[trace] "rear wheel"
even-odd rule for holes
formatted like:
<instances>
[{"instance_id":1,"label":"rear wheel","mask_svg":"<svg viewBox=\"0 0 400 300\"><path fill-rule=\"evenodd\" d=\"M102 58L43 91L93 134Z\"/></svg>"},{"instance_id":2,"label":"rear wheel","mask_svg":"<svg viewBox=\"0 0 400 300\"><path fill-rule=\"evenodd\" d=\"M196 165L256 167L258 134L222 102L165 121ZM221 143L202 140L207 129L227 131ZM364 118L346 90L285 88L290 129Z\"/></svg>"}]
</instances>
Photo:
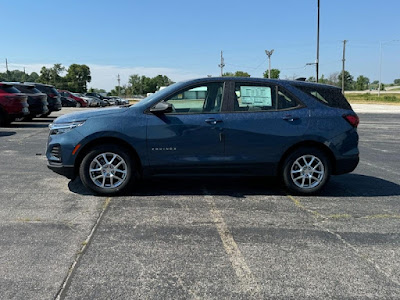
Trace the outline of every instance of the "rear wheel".
<instances>
[{"instance_id":1,"label":"rear wheel","mask_svg":"<svg viewBox=\"0 0 400 300\"><path fill-rule=\"evenodd\" d=\"M287 188L293 192L300 194L312 194L321 190L329 179L331 172L331 165L327 156L324 152L316 148L307 147L305 148L301 148L291 153L285 161L283 168L283 179Z\"/></svg>"},{"instance_id":2,"label":"rear wheel","mask_svg":"<svg viewBox=\"0 0 400 300\"><path fill-rule=\"evenodd\" d=\"M101 145L94 148L85 156L80 166L79 172L81 180L86 187L99 194L108 195L112 195L120 193L128 189L133 183L135 171L135 166L134 162L125 148L113 145Z\"/></svg>"}]
</instances>

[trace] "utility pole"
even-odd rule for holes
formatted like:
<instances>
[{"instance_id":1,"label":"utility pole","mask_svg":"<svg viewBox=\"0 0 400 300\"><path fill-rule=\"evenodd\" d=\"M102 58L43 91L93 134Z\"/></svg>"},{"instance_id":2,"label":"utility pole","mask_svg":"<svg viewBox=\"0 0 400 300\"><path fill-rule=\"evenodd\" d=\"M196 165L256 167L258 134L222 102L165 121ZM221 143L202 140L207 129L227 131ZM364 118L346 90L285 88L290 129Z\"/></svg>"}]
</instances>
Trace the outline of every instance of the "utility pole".
<instances>
[{"instance_id":1,"label":"utility pole","mask_svg":"<svg viewBox=\"0 0 400 300\"><path fill-rule=\"evenodd\" d=\"M221 51L221 63L218 65L221 69L221 78L223 75L223 68L225 67L223 55L223 51Z\"/></svg>"},{"instance_id":2,"label":"utility pole","mask_svg":"<svg viewBox=\"0 0 400 300\"><path fill-rule=\"evenodd\" d=\"M265 52L268 57L269 63L268 74L268 78L271 78L271 55L273 54L274 50L273 48L271 51L265 50Z\"/></svg>"},{"instance_id":3,"label":"utility pole","mask_svg":"<svg viewBox=\"0 0 400 300\"><path fill-rule=\"evenodd\" d=\"M6 63L6 68L7 74L9 70L8 69L8 63L7 58L5 59Z\"/></svg>"},{"instance_id":4,"label":"utility pole","mask_svg":"<svg viewBox=\"0 0 400 300\"><path fill-rule=\"evenodd\" d=\"M382 42L380 42L380 55L379 72L379 78L378 93L378 97L380 97L381 85L382 69Z\"/></svg>"},{"instance_id":5,"label":"utility pole","mask_svg":"<svg viewBox=\"0 0 400 300\"><path fill-rule=\"evenodd\" d=\"M120 97L120 77L119 73L117 77L118 83L118 97Z\"/></svg>"},{"instance_id":6,"label":"utility pole","mask_svg":"<svg viewBox=\"0 0 400 300\"><path fill-rule=\"evenodd\" d=\"M344 83L345 67L345 49L347 40L344 40L343 43L343 51L342 68L342 94L344 94Z\"/></svg>"},{"instance_id":7,"label":"utility pole","mask_svg":"<svg viewBox=\"0 0 400 300\"><path fill-rule=\"evenodd\" d=\"M319 76L319 40L320 22L320 0L318 0L318 9L317 26L317 49L316 66L316 81L318 84Z\"/></svg>"}]
</instances>

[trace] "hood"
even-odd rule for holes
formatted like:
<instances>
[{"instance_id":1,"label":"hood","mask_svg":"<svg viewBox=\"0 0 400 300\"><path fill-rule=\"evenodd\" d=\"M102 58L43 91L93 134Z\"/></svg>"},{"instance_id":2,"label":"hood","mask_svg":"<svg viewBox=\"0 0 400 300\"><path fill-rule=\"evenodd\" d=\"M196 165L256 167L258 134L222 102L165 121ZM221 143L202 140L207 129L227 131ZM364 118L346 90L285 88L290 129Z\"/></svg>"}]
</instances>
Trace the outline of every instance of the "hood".
<instances>
[{"instance_id":1,"label":"hood","mask_svg":"<svg viewBox=\"0 0 400 300\"><path fill-rule=\"evenodd\" d=\"M55 123L66 123L78 121L82 121L86 120L90 118L107 115L113 114L122 113L128 110L128 108L124 107L114 107L112 108L102 109L98 109L86 111L71 113L58 117L54 122Z\"/></svg>"}]
</instances>

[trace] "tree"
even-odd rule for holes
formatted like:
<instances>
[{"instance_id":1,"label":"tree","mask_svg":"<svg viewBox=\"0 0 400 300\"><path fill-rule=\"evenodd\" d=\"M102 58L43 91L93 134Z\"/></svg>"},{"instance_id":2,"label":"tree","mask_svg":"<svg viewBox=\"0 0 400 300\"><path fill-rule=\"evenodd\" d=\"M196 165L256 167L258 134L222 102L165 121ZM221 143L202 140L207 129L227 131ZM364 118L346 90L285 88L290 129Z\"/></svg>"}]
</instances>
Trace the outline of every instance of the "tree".
<instances>
[{"instance_id":1,"label":"tree","mask_svg":"<svg viewBox=\"0 0 400 300\"><path fill-rule=\"evenodd\" d=\"M252 76L248 73L243 71L237 71L234 73L230 72L226 72L221 76L226 77L250 77Z\"/></svg>"},{"instance_id":2,"label":"tree","mask_svg":"<svg viewBox=\"0 0 400 300\"><path fill-rule=\"evenodd\" d=\"M394 79L394 84L399 85L400 85L400 79Z\"/></svg>"},{"instance_id":3,"label":"tree","mask_svg":"<svg viewBox=\"0 0 400 300\"><path fill-rule=\"evenodd\" d=\"M354 88L354 79L352 75L347 71L344 71L344 89L347 90L353 90ZM338 86L341 87L342 85L342 73L340 73L337 78L338 78Z\"/></svg>"},{"instance_id":4,"label":"tree","mask_svg":"<svg viewBox=\"0 0 400 300\"><path fill-rule=\"evenodd\" d=\"M358 75L355 85L355 89L359 91L366 90L368 89L369 85L370 82L368 78L362 75L360 75L359 77Z\"/></svg>"},{"instance_id":5,"label":"tree","mask_svg":"<svg viewBox=\"0 0 400 300\"><path fill-rule=\"evenodd\" d=\"M65 78L60 75L65 71L65 67L62 66L62 64L53 64L55 65L51 68L47 68L43 66L40 72L40 76L38 77L37 81L41 83L53 85L57 88L62 89L66 88L66 83L64 79Z\"/></svg>"},{"instance_id":6,"label":"tree","mask_svg":"<svg viewBox=\"0 0 400 300\"><path fill-rule=\"evenodd\" d=\"M280 70L278 69L271 69L271 78L275 79L279 79L280 74ZM264 79L265 78L268 78L268 70L266 70L263 74Z\"/></svg>"},{"instance_id":7,"label":"tree","mask_svg":"<svg viewBox=\"0 0 400 300\"><path fill-rule=\"evenodd\" d=\"M87 65L71 64L68 69L67 74L65 77L68 86L68 90L72 91L73 92L83 93L87 91L87 83L91 82L91 74L90 69Z\"/></svg>"}]
</instances>

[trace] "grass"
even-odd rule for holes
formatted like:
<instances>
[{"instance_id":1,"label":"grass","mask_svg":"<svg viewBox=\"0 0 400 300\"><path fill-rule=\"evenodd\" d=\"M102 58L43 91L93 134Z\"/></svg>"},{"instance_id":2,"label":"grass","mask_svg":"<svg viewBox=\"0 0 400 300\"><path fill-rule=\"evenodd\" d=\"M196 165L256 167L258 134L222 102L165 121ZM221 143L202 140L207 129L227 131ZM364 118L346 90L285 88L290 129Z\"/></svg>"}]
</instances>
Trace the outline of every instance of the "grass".
<instances>
[{"instance_id":1,"label":"grass","mask_svg":"<svg viewBox=\"0 0 400 300\"><path fill-rule=\"evenodd\" d=\"M400 94L390 94L388 93L382 94L379 98L377 94L363 93L355 94L351 93L346 93L345 95L347 99L350 103L369 103L373 104L374 103L383 104L387 103L388 104L400 104Z\"/></svg>"}]
</instances>

